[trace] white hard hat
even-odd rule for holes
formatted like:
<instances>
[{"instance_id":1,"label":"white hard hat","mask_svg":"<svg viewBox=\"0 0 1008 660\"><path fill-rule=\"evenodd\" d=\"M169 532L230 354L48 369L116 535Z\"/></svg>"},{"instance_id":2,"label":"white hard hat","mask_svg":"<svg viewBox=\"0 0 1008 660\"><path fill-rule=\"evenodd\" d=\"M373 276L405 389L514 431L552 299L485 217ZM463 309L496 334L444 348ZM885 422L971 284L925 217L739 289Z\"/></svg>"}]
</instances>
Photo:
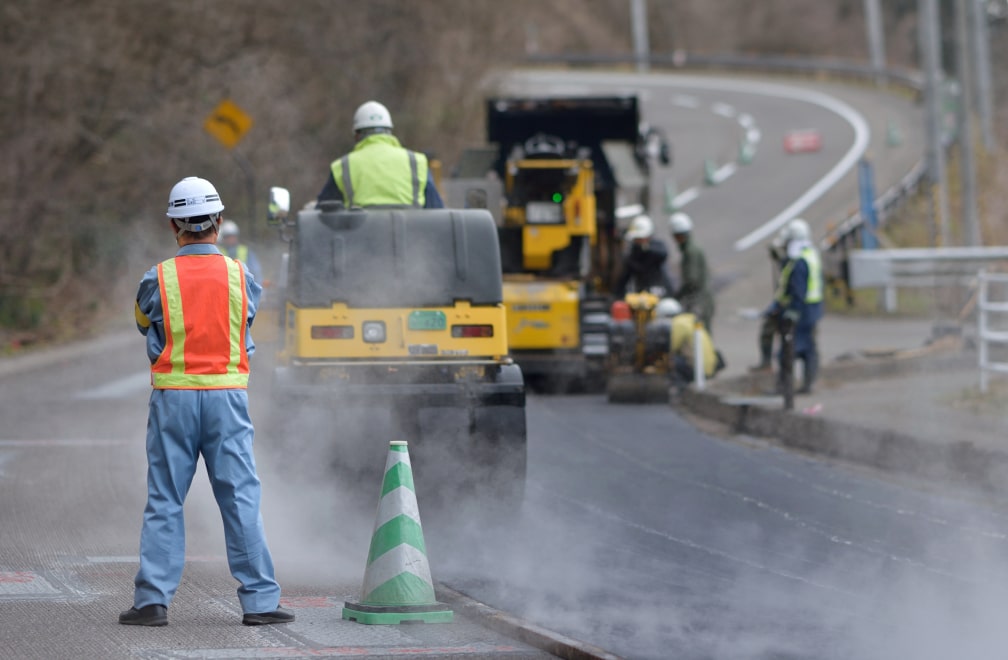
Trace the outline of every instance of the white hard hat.
<instances>
[{"instance_id":1,"label":"white hard hat","mask_svg":"<svg viewBox=\"0 0 1008 660\"><path fill-rule=\"evenodd\" d=\"M381 103L374 101L368 101L358 107L354 114L353 123L353 129L355 132L363 129L374 128L384 128L389 129L393 128L391 116L387 108Z\"/></svg>"},{"instance_id":2,"label":"white hard hat","mask_svg":"<svg viewBox=\"0 0 1008 660\"><path fill-rule=\"evenodd\" d=\"M625 240L630 241L642 238L650 238L654 232L654 224L650 217L646 215L638 215L631 223L624 236Z\"/></svg>"},{"instance_id":3,"label":"white hard hat","mask_svg":"<svg viewBox=\"0 0 1008 660\"><path fill-rule=\"evenodd\" d=\"M661 318L669 318L680 314L683 310L682 306L675 298L662 298L657 304L655 308L655 316Z\"/></svg>"},{"instance_id":4,"label":"white hard hat","mask_svg":"<svg viewBox=\"0 0 1008 660\"><path fill-rule=\"evenodd\" d=\"M806 221L801 218L794 218L787 226L787 241L805 240L806 241L811 239L811 232L810 227Z\"/></svg>"},{"instance_id":5,"label":"white hard hat","mask_svg":"<svg viewBox=\"0 0 1008 660\"><path fill-rule=\"evenodd\" d=\"M237 224L231 220L223 220L220 225L219 237L223 238L231 236L239 236L240 230Z\"/></svg>"},{"instance_id":6,"label":"white hard hat","mask_svg":"<svg viewBox=\"0 0 1008 660\"><path fill-rule=\"evenodd\" d=\"M678 212L672 215L669 220L670 229L673 234L680 234L692 231L693 225L691 218L685 213Z\"/></svg>"},{"instance_id":7,"label":"white hard hat","mask_svg":"<svg viewBox=\"0 0 1008 660\"><path fill-rule=\"evenodd\" d=\"M186 177L177 183L170 191L167 216L173 218L191 218L219 213L225 208L215 187L208 180L197 177Z\"/></svg>"},{"instance_id":8,"label":"white hard hat","mask_svg":"<svg viewBox=\"0 0 1008 660\"><path fill-rule=\"evenodd\" d=\"M175 185L170 192L167 214L179 230L179 235L184 231L198 233L216 227L221 211L225 208L214 186L207 180L197 177L186 177ZM185 222L186 219L196 218L204 217L208 219L198 222Z\"/></svg>"}]
</instances>

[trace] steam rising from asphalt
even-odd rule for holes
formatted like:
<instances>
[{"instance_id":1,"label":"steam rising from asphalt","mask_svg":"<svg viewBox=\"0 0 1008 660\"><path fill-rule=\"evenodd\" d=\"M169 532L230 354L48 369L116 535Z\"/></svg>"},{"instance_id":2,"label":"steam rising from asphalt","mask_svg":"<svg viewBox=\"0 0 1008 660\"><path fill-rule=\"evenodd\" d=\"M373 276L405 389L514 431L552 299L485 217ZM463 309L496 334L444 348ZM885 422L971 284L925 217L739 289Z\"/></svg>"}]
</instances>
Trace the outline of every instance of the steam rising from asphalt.
<instances>
[{"instance_id":1,"label":"steam rising from asphalt","mask_svg":"<svg viewBox=\"0 0 1008 660\"><path fill-rule=\"evenodd\" d=\"M561 462L542 454L544 446L562 442L592 445L589 435L555 425L530 426L530 486L519 521L488 514L481 503L463 494L450 503L447 515L437 513L429 491L452 474L414 469L433 577L549 629L605 646L633 658L992 658L1008 647L1008 626L1000 625L1008 588L1008 517L949 495L929 495L823 465L795 467L801 460L767 448L751 449L744 466L712 468L685 468L664 474L609 441L571 453ZM356 588L362 580L388 440L407 439L414 465L460 434L464 421L451 411L426 412L421 439L405 438L386 408L356 408L334 401L323 406L283 406L270 401L268 346L261 346L253 367L259 392L252 411L257 424L257 456L264 494L263 514L280 581L287 592L300 587ZM590 477L592 459L632 479L657 477L668 494L659 499L643 487L633 515L621 510L599 483L590 498L576 496L563 484ZM730 470L754 470L790 496L766 495L749 483L731 485ZM683 422L664 410L666 433L682 443ZM373 466L372 473L355 480L339 466ZM530 405L541 410L555 404L533 398ZM437 466L444 455L427 462Z\"/></svg>"},{"instance_id":2,"label":"steam rising from asphalt","mask_svg":"<svg viewBox=\"0 0 1008 660\"><path fill-rule=\"evenodd\" d=\"M1000 621L1008 591L1008 541L1005 517L952 494L928 494L819 467L810 473L773 458L769 470L758 455L750 467L794 492L781 503L748 488L726 486L727 481L698 474L669 475L667 501L655 502L653 492L642 488L638 513L626 514L604 497L574 498L556 481L556 465L533 480L520 524L512 527L490 523L473 532L467 543L433 539L432 562L441 580L541 625L634 658L999 658L1008 641L1008 630ZM696 511L712 500L727 501L727 515L705 517ZM556 442L559 428L551 427L549 439L539 436L539 442ZM824 509L804 503L822 497ZM626 465L613 459L611 469L620 472Z\"/></svg>"}]
</instances>

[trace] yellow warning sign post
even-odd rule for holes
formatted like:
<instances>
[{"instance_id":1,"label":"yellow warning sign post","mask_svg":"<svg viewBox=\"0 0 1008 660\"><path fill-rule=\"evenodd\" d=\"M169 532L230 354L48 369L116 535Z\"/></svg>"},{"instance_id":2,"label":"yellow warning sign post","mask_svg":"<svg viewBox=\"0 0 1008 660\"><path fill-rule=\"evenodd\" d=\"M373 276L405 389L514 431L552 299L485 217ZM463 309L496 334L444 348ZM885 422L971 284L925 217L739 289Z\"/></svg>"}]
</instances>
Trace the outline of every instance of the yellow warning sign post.
<instances>
[{"instance_id":1,"label":"yellow warning sign post","mask_svg":"<svg viewBox=\"0 0 1008 660\"><path fill-rule=\"evenodd\" d=\"M206 119L204 123L204 129L229 149L233 148L247 132L252 125L253 119L231 100L225 99L218 105Z\"/></svg>"}]
</instances>

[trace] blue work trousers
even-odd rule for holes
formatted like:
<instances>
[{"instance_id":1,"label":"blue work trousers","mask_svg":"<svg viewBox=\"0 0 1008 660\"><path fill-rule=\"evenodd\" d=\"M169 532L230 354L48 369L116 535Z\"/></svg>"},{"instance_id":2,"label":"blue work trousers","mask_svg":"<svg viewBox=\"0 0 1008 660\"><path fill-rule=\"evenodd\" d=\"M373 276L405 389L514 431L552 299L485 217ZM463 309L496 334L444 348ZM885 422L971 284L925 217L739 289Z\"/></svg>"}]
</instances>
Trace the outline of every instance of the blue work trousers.
<instances>
[{"instance_id":1,"label":"blue work trousers","mask_svg":"<svg viewBox=\"0 0 1008 660\"><path fill-rule=\"evenodd\" d=\"M274 566L265 538L260 510L261 491L253 453L254 429L248 414L247 391L240 389L204 390L164 390L154 389L150 398L147 435L148 493L140 542L140 568L135 579L134 606L138 608L153 604L170 605L182 576L185 559L184 501L195 473L198 457L202 455L223 522L230 572L240 585L237 591L243 613L273 612L279 606L280 588L274 577Z\"/></svg>"}]
</instances>

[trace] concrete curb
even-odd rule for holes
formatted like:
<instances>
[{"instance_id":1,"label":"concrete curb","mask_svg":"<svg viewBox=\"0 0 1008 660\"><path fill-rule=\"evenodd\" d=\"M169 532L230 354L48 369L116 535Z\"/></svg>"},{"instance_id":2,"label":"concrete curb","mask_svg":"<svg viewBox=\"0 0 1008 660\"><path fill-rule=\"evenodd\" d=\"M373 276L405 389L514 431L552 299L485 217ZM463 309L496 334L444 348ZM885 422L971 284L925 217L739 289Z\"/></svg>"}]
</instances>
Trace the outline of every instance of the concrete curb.
<instances>
[{"instance_id":1,"label":"concrete curb","mask_svg":"<svg viewBox=\"0 0 1008 660\"><path fill-rule=\"evenodd\" d=\"M555 656L569 660L619 660L621 657L594 646L559 634L500 611L448 586L438 582L437 591L439 598L453 607L464 612L467 616L477 619L484 625L500 633L547 652Z\"/></svg>"},{"instance_id":2,"label":"concrete curb","mask_svg":"<svg viewBox=\"0 0 1008 660\"><path fill-rule=\"evenodd\" d=\"M786 411L781 407L761 405L758 400L747 400L739 394L747 391L748 379L743 377L736 382L722 384L718 392L687 389L681 393L677 404L700 416L728 425L735 431L772 440L783 446L919 478L948 480L989 492L1001 489L1008 475L1008 453L979 447L969 441L953 439L940 445L897 431L879 429L817 415L807 415L798 410ZM926 358L891 360L881 360L860 370L844 368L844 380L876 378L937 370L945 366L966 364L968 356L960 353Z\"/></svg>"}]
</instances>

